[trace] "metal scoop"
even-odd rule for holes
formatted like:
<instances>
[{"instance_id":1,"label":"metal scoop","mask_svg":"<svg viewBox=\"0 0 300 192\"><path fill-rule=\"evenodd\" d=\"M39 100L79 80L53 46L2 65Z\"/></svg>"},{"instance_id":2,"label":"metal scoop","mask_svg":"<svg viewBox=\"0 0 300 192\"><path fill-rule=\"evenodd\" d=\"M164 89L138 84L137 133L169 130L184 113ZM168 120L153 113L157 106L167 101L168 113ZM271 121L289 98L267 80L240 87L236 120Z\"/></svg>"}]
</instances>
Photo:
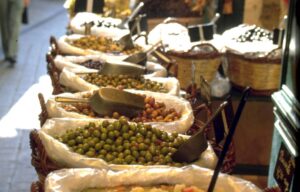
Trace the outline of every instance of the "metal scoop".
<instances>
[{"instance_id":1,"label":"metal scoop","mask_svg":"<svg viewBox=\"0 0 300 192\"><path fill-rule=\"evenodd\" d=\"M126 29L126 27L131 20L135 17L142 8L144 5L143 1L142 3L141 1L138 5L133 11L129 17L123 20L122 21L117 27L121 29Z\"/></svg>"},{"instance_id":2,"label":"metal scoop","mask_svg":"<svg viewBox=\"0 0 300 192\"><path fill-rule=\"evenodd\" d=\"M125 59L122 61L124 61L137 64L144 66L146 65L147 59L147 55L155 50L159 44L160 45L162 42L163 41L158 41L158 42L152 45L148 50L141 52L131 55Z\"/></svg>"},{"instance_id":3,"label":"metal scoop","mask_svg":"<svg viewBox=\"0 0 300 192\"><path fill-rule=\"evenodd\" d=\"M144 97L139 95L113 88L104 87L99 89L91 98L87 99L78 98L56 97L55 101L59 102L68 103L88 103L94 111L98 114L102 116L112 115L114 112L118 112L123 115L127 117L134 117L138 115L144 109L145 105L144 101Z\"/></svg>"},{"instance_id":4,"label":"metal scoop","mask_svg":"<svg viewBox=\"0 0 300 192\"><path fill-rule=\"evenodd\" d=\"M215 117L224 109L227 104L227 102L223 102L214 114L206 123L202 130L197 133L189 138L187 141L180 145L178 149L172 156L173 161L182 163L184 162L189 163L193 162L199 158L200 154L206 150L208 146L207 141L204 134L204 129L210 124L211 124Z\"/></svg>"},{"instance_id":5,"label":"metal scoop","mask_svg":"<svg viewBox=\"0 0 300 192\"><path fill-rule=\"evenodd\" d=\"M103 67L99 72L100 74L109 75L113 74L116 75L122 74L123 75L142 75L146 73L146 68L142 66L135 64L127 62L115 60L107 60Z\"/></svg>"},{"instance_id":6,"label":"metal scoop","mask_svg":"<svg viewBox=\"0 0 300 192\"><path fill-rule=\"evenodd\" d=\"M81 73L81 72L75 74L81 74L96 73L104 75L125 75L138 76L142 75L146 73L146 67L127 62L115 60L116 59L110 59L108 60L100 66L98 72L85 72Z\"/></svg>"},{"instance_id":7,"label":"metal scoop","mask_svg":"<svg viewBox=\"0 0 300 192\"><path fill-rule=\"evenodd\" d=\"M134 43L132 39L131 34L128 34L120 38L117 42L119 45L123 46L123 50L129 49L133 49L134 47Z\"/></svg>"}]
</instances>

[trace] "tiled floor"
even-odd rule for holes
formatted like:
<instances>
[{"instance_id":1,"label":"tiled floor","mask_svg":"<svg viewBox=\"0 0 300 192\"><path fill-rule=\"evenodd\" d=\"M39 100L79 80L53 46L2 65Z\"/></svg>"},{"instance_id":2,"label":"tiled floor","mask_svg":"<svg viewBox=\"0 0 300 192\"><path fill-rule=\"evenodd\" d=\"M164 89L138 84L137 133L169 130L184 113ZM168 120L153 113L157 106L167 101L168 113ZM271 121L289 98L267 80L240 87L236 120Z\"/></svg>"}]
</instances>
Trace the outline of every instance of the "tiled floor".
<instances>
[{"instance_id":1,"label":"tiled floor","mask_svg":"<svg viewBox=\"0 0 300 192\"><path fill-rule=\"evenodd\" d=\"M5 64L0 64L0 159L0 192L24 192L30 191L30 186L31 182L37 180L36 172L31 165L31 152L29 144L29 133L31 129L39 127L38 115L40 111L39 103L36 95L41 91L46 97L51 94L52 89L49 78L46 74L46 68L45 55L48 49L50 34L58 37L64 34L67 23L67 17L66 12L62 6L64 1L58 0L31 0L31 4L29 8L29 16L30 24L22 27L19 43L20 46L18 58L18 62L15 68L11 69ZM0 59L4 58L1 50L0 52Z\"/></svg>"}]
</instances>

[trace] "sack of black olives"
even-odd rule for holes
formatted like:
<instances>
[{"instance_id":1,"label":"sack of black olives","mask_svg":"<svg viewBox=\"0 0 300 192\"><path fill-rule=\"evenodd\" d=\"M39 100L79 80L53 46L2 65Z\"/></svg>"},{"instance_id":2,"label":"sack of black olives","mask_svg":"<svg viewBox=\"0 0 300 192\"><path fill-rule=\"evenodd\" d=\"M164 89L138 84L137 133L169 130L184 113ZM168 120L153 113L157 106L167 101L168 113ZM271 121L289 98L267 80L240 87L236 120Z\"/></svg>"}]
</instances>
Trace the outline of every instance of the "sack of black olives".
<instances>
[{"instance_id":1,"label":"sack of black olives","mask_svg":"<svg viewBox=\"0 0 300 192\"><path fill-rule=\"evenodd\" d=\"M108 86L128 90L141 90L164 93L172 95L179 95L179 83L177 79L173 77L166 77L168 78L160 77L133 76L129 75L103 75L96 73L86 73L82 74L74 73L64 68L60 75L60 79L59 80L62 85L72 90L77 91L85 91L96 90L100 87L106 87Z\"/></svg>"},{"instance_id":2,"label":"sack of black olives","mask_svg":"<svg viewBox=\"0 0 300 192\"><path fill-rule=\"evenodd\" d=\"M146 192L149 187L155 187L158 192L160 188L165 190L162 192L170 191L172 192L176 190L166 190L170 187L172 189L176 184L178 188L185 187L191 189L185 191L198 192L207 191L207 190L212 173L212 171L207 169L196 166L187 166L183 168L149 168L141 170L130 170L114 172L109 170L84 168L86 169L65 169L53 172L48 175L45 182L45 192L70 192L75 190L81 192L90 190L94 192L107 192L119 189L128 189L126 191L132 191L135 187L136 191ZM232 176L224 174L220 174L214 192L260 192L261 190L252 183L248 181Z\"/></svg>"},{"instance_id":3,"label":"sack of black olives","mask_svg":"<svg viewBox=\"0 0 300 192\"><path fill-rule=\"evenodd\" d=\"M74 119L68 118L55 118L47 120L38 133L48 156L61 167L65 167L80 168L84 167L109 169L113 170L136 169L143 169L147 167L159 168L161 167L176 166L180 167L186 165L181 163L177 163L172 160L171 156L177 149L189 136L181 135L175 133L169 134L158 129L153 128L149 125L130 123L124 118L117 120ZM202 153L197 161L193 163L197 165L209 168L213 168L216 164L217 158L210 144L207 149Z\"/></svg>"},{"instance_id":4,"label":"sack of black olives","mask_svg":"<svg viewBox=\"0 0 300 192\"><path fill-rule=\"evenodd\" d=\"M70 71L75 73L92 72L98 72L99 69L101 69L105 61L105 59L98 55L78 56L65 56L57 55L54 60L55 67L56 66L59 70L63 70L63 68L65 68ZM147 72L145 75L147 77L166 77L167 73L167 71L162 65L149 61L145 65Z\"/></svg>"},{"instance_id":5,"label":"sack of black olives","mask_svg":"<svg viewBox=\"0 0 300 192\"><path fill-rule=\"evenodd\" d=\"M278 45L273 44L271 31L252 25L243 24L238 26L237 26L227 30L222 34L225 44L227 50L232 50L237 52L241 54L250 53L257 53L257 57L261 57L263 53L267 54L278 47Z\"/></svg>"},{"instance_id":6,"label":"sack of black olives","mask_svg":"<svg viewBox=\"0 0 300 192\"><path fill-rule=\"evenodd\" d=\"M121 19L114 18L108 17L102 17L96 14L87 12L80 12L82 13L78 13L71 19L70 24L70 29L73 33L78 34L85 34L85 23L88 24L92 23L91 31L91 35L103 36L106 37L114 39L118 39L125 35L130 33L131 32L127 29L121 29L116 26L121 23Z\"/></svg>"},{"instance_id":7,"label":"sack of black olives","mask_svg":"<svg viewBox=\"0 0 300 192\"><path fill-rule=\"evenodd\" d=\"M59 38L57 42L59 50L62 54L79 55L100 55L104 57L112 58L120 60L124 60L130 55L141 52L145 49L137 44L132 48L127 48L115 40L106 37L90 35L86 36L84 35L74 34L72 35L65 35Z\"/></svg>"},{"instance_id":8,"label":"sack of black olives","mask_svg":"<svg viewBox=\"0 0 300 192\"><path fill-rule=\"evenodd\" d=\"M128 90L130 92L143 95L145 96L145 109L139 114L135 117L130 118L129 121L136 122L141 122L152 125L152 126L161 130L166 131L170 133L186 133L193 123L194 119L192 108L189 102L185 99L170 95L165 94L146 91L142 91ZM49 99L46 104L47 110L49 117L59 117L82 118L94 118L102 119L104 118L117 119L123 114L118 114L116 108L116 113L112 114L111 116L105 117L97 115L88 104L80 103L74 104L60 103L55 101L55 97L83 98L88 98L93 94L93 90L88 92L81 92L73 94L69 93L65 93L57 95Z\"/></svg>"}]
</instances>

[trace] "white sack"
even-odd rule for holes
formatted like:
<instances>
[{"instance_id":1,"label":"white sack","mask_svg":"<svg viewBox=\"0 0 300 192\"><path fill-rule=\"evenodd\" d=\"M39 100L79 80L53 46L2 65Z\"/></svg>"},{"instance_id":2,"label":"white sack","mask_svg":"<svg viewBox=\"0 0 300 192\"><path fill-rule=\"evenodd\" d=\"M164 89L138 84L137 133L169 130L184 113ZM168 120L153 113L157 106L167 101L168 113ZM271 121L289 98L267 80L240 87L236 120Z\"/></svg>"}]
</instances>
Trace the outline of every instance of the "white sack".
<instances>
[{"instance_id":1,"label":"white sack","mask_svg":"<svg viewBox=\"0 0 300 192\"><path fill-rule=\"evenodd\" d=\"M128 55L121 53L114 54L112 53L106 53L99 51L88 49L84 49L76 47L67 42L72 41L82 38L85 35L74 34L72 35L65 35L60 37L57 42L58 44L59 49L63 54L78 55L99 55L103 58L112 59L123 60L129 56L130 55Z\"/></svg>"},{"instance_id":2,"label":"white sack","mask_svg":"<svg viewBox=\"0 0 300 192\"><path fill-rule=\"evenodd\" d=\"M213 172L210 170L196 166L188 166L181 168L170 167L166 168L150 168L142 170L129 170L116 172L108 170L93 169L89 168L79 169L64 169L50 173L47 177L45 183L45 192L69 192L80 191L89 188L106 188L120 186L147 186L163 184L168 184L173 185L180 184L184 184L188 186L196 186L206 191L208 187ZM239 178L224 174L219 174L219 175L214 192L259 192L263 191L250 182Z\"/></svg>"},{"instance_id":3,"label":"white sack","mask_svg":"<svg viewBox=\"0 0 300 192\"><path fill-rule=\"evenodd\" d=\"M102 17L96 14L87 12L80 12L82 13L78 13L71 19L70 24L71 31L78 34L84 34L85 30L84 23L87 23L94 22L95 25L91 28L91 34L94 35L98 36L102 36L118 40L119 39L123 36L130 33L131 32L127 29L121 29L116 27L117 25L121 23L121 19L114 18L108 17ZM102 23L102 26L99 26L99 23Z\"/></svg>"},{"instance_id":4,"label":"white sack","mask_svg":"<svg viewBox=\"0 0 300 192\"><path fill-rule=\"evenodd\" d=\"M89 83L74 73L65 69L64 68L60 75L60 80L59 80L61 84L76 91L86 91L95 90L99 89L99 87L90 83ZM179 95L179 82L177 78L171 77L163 78L165 77L144 77L147 79L161 83L162 83L164 87L168 90L167 94L174 95Z\"/></svg>"},{"instance_id":5,"label":"white sack","mask_svg":"<svg viewBox=\"0 0 300 192\"><path fill-rule=\"evenodd\" d=\"M225 47L223 38L221 35L215 34L214 33L213 39L207 41L203 41L191 42L187 27L184 26L178 23L177 23L171 22L173 23L162 23L153 28L149 33L148 38L149 43L152 44L157 41L162 40L162 42L166 50L166 51L170 51L187 52L195 45L202 43L207 43L213 45L219 52L223 52Z\"/></svg>"},{"instance_id":6,"label":"white sack","mask_svg":"<svg viewBox=\"0 0 300 192\"><path fill-rule=\"evenodd\" d=\"M194 121L194 118L192 108L190 104L187 100L178 97L165 94L146 91L127 90L130 92L142 94L148 96L154 97L156 102L161 102L165 103L167 109L173 108L181 114L181 119L171 122L150 122L144 124L149 124L158 129L168 132L173 133L173 132L180 133L185 133L190 128ZM85 115L74 112L69 112L60 107L60 103L56 102L54 96L48 100L46 104L47 110L49 117L59 117L82 118L91 118ZM65 97L76 98L82 98L82 95L89 92L82 92L73 94L69 93L64 93L55 96Z\"/></svg>"},{"instance_id":7,"label":"white sack","mask_svg":"<svg viewBox=\"0 0 300 192\"><path fill-rule=\"evenodd\" d=\"M100 56L96 55L78 56L65 56L57 55L54 60L55 65L58 69L63 70L63 68L65 68L70 71L75 73L82 72L97 72L97 70L95 69L91 69L78 64L78 63L82 63L89 60L105 62L105 59ZM146 68L147 70L153 72L144 76L155 77L166 77L167 73L167 71L164 67L159 64L152 62L148 61L146 64Z\"/></svg>"},{"instance_id":8,"label":"white sack","mask_svg":"<svg viewBox=\"0 0 300 192\"><path fill-rule=\"evenodd\" d=\"M235 39L244 34L248 31L255 28L257 26L253 25L242 24L227 30L222 34L223 39L225 43L226 49L231 50L237 51L241 54L250 53L262 52L263 53L268 53L273 50L279 47L278 46L278 45L273 44L272 40L257 41L249 42L237 42Z\"/></svg>"},{"instance_id":9,"label":"white sack","mask_svg":"<svg viewBox=\"0 0 300 192\"><path fill-rule=\"evenodd\" d=\"M41 140L49 157L54 161L60 165L67 167L78 168L87 168L85 167L93 168L108 169L113 170L144 169L147 167L157 168L164 167L168 167L170 166L162 165L145 166L143 165L125 165L109 164L105 161L101 159L97 158L89 158L71 151L66 145L53 138L53 136L60 135L64 134L67 130L73 130L79 127L83 127L91 122L101 122L104 120L88 119L55 118L53 119L48 119L39 131L38 133ZM210 168L214 168L217 162L217 158L210 144L207 149L201 154L199 160L193 163L204 167ZM180 135L186 138L189 136ZM109 120L111 122L115 120Z\"/></svg>"}]
</instances>

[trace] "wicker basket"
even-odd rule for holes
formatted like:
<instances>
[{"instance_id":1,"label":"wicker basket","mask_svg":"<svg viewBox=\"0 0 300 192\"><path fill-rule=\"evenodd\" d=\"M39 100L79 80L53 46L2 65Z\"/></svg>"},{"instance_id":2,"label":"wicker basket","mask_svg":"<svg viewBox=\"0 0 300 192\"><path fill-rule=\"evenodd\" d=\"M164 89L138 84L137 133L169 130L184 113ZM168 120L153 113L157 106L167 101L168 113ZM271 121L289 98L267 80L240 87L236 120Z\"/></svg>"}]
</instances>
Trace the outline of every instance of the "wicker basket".
<instances>
[{"instance_id":1,"label":"wicker basket","mask_svg":"<svg viewBox=\"0 0 300 192\"><path fill-rule=\"evenodd\" d=\"M222 59L222 54L212 45L207 43L203 43L198 45L193 46L189 52L175 52L171 51L167 52L168 56L177 61L177 77L180 83L181 89L187 89L192 82L192 66L194 62L195 69L194 73L195 77L195 82L198 88L199 87L200 81L200 76L202 76L210 83L214 78L218 69ZM193 51L196 47L201 48L211 48L213 51L206 53L199 52Z\"/></svg>"},{"instance_id":2,"label":"wicker basket","mask_svg":"<svg viewBox=\"0 0 300 192\"><path fill-rule=\"evenodd\" d=\"M32 151L32 158L31 162L37 173L40 182L43 184L48 174L53 171L65 168L70 168L58 164L50 159L39 136L37 130L34 130L30 132L30 144ZM195 121L194 129L199 129L198 121Z\"/></svg>"},{"instance_id":3,"label":"wicker basket","mask_svg":"<svg viewBox=\"0 0 300 192\"><path fill-rule=\"evenodd\" d=\"M252 94L259 95L269 95L278 89L280 84L281 64L281 58L271 58L271 55L277 51L281 51L277 49L270 52L266 57L256 57L244 55L238 53L233 51L227 51L226 55L228 62L228 75L233 85L237 88L241 90L248 86L250 86L253 90Z\"/></svg>"},{"instance_id":4,"label":"wicker basket","mask_svg":"<svg viewBox=\"0 0 300 192\"><path fill-rule=\"evenodd\" d=\"M29 191L34 192L44 192L44 184L38 181L37 182L33 182L31 185L31 190Z\"/></svg>"},{"instance_id":5,"label":"wicker basket","mask_svg":"<svg viewBox=\"0 0 300 192\"><path fill-rule=\"evenodd\" d=\"M50 159L36 130L32 130L30 134L30 144L32 151L32 160L31 162L35 169L38 175L39 180L42 184L47 176L51 171L62 169L68 167L61 166L56 163ZM194 116L196 117L194 123L190 129L188 134L193 134L203 127L204 124L200 117L199 113L205 113L206 117L209 119L211 115L210 107L203 103L199 105L199 102L195 102L195 98L191 97L190 99L193 105ZM230 173L234 165L235 160L234 151L233 145L229 150L227 154L223 165L222 172L225 173ZM46 116L47 114L45 106L43 103L44 100L42 95L40 93L39 97L41 105L42 111L40 117L41 125L45 122L47 118ZM220 146L215 145L214 141L208 138L208 140L212 145L218 156L218 151L221 150ZM211 130L212 126L211 125L206 128ZM208 132L209 130L204 131ZM32 185L35 186L37 185Z\"/></svg>"}]
</instances>

